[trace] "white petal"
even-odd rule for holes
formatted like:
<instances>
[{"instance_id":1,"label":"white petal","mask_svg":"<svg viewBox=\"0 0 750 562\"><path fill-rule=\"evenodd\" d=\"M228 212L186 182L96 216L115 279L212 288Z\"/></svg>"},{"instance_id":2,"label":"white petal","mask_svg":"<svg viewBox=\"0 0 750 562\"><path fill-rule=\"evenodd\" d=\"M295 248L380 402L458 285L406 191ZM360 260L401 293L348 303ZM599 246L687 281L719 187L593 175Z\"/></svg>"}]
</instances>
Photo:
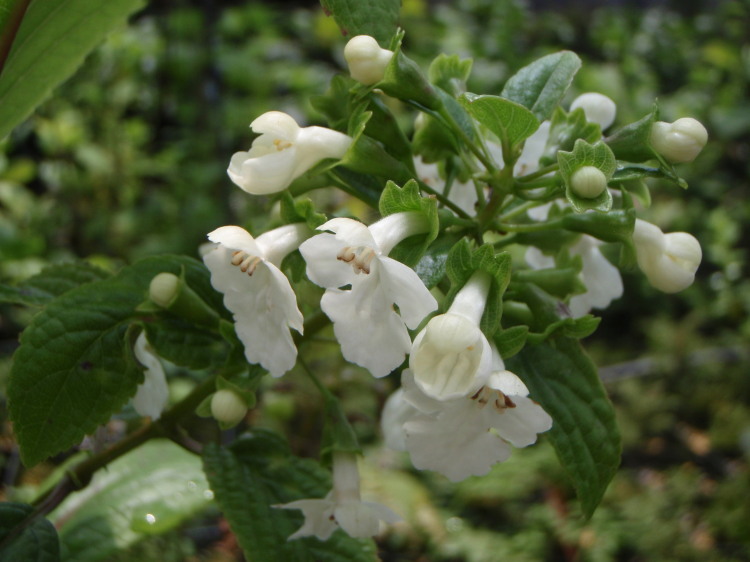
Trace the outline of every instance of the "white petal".
<instances>
[{"instance_id":1,"label":"white petal","mask_svg":"<svg viewBox=\"0 0 750 562\"><path fill-rule=\"evenodd\" d=\"M500 370L491 374L486 385L493 389L498 390L509 396L528 396L529 392L527 387L519 377L510 371L506 370Z\"/></svg>"},{"instance_id":2,"label":"white petal","mask_svg":"<svg viewBox=\"0 0 750 562\"><path fill-rule=\"evenodd\" d=\"M285 189L297 177L306 170L296 171L297 153L296 147L292 146L281 151L268 153L261 156L249 158L242 163L240 169L241 182L234 182L246 192L257 195L262 195L276 193Z\"/></svg>"},{"instance_id":3,"label":"white petal","mask_svg":"<svg viewBox=\"0 0 750 562\"><path fill-rule=\"evenodd\" d=\"M238 226L225 226L217 229L208 234L208 239L213 242L220 244L231 250L239 250L244 251L251 255L256 256L263 257L263 254L252 236L245 230Z\"/></svg>"},{"instance_id":4,"label":"white petal","mask_svg":"<svg viewBox=\"0 0 750 562\"><path fill-rule=\"evenodd\" d=\"M341 240L337 239L335 235L330 233L322 233L307 240L300 245L299 249L306 263L306 272L309 279L319 286L330 289L338 288L351 283L355 275L351 265L347 263L337 259L337 255L347 244Z\"/></svg>"},{"instance_id":5,"label":"white petal","mask_svg":"<svg viewBox=\"0 0 750 562\"><path fill-rule=\"evenodd\" d=\"M544 255L537 247L529 246L526 251L525 258L526 263L533 269L546 269L555 267L555 261L553 257Z\"/></svg>"},{"instance_id":6,"label":"white petal","mask_svg":"<svg viewBox=\"0 0 750 562\"><path fill-rule=\"evenodd\" d=\"M384 438L384 443L386 447L393 450L402 451L406 450L405 439L405 435L403 429L403 424L418 413L417 409L404 399L404 390L401 388L392 393L386 401L381 414L381 428Z\"/></svg>"},{"instance_id":7,"label":"white petal","mask_svg":"<svg viewBox=\"0 0 750 562\"><path fill-rule=\"evenodd\" d=\"M289 115L285 113L277 111L269 111L256 118L250 125L251 129L257 133L267 134L273 137L289 141L295 140L300 129L296 121Z\"/></svg>"},{"instance_id":8,"label":"white petal","mask_svg":"<svg viewBox=\"0 0 750 562\"><path fill-rule=\"evenodd\" d=\"M334 218L319 226L317 230L333 232L338 240L345 242L348 246L367 246L377 250L377 246L367 226L360 222L352 219L344 218Z\"/></svg>"},{"instance_id":9,"label":"white petal","mask_svg":"<svg viewBox=\"0 0 750 562\"><path fill-rule=\"evenodd\" d=\"M284 509L298 509L302 511L305 519L303 525L293 534L287 540L292 540L306 536L315 536L322 540L327 540L338 527L337 523L333 517L334 507L334 503L327 497L323 499L307 499L294 501L286 504L273 506Z\"/></svg>"},{"instance_id":10,"label":"white petal","mask_svg":"<svg viewBox=\"0 0 750 562\"><path fill-rule=\"evenodd\" d=\"M380 281L386 294L391 295L392 301L398 305L401 317L410 329L415 329L426 316L437 309L436 301L414 270L399 262L387 257L381 257L378 261L381 268L380 275Z\"/></svg>"},{"instance_id":11,"label":"white petal","mask_svg":"<svg viewBox=\"0 0 750 562\"><path fill-rule=\"evenodd\" d=\"M428 414L435 414L444 408L446 403L443 401L437 400L428 396L422 392L415 382L413 372L409 369L403 369L401 381L404 392L404 400L418 410L419 413Z\"/></svg>"},{"instance_id":12,"label":"white petal","mask_svg":"<svg viewBox=\"0 0 750 562\"><path fill-rule=\"evenodd\" d=\"M327 158L332 158L339 159L343 157L353 142L352 138L342 133L327 128L315 126L311 126L302 129L298 135L296 143L299 153L298 168L303 168L303 171L308 169L321 160Z\"/></svg>"},{"instance_id":13,"label":"white petal","mask_svg":"<svg viewBox=\"0 0 750 562\"><path fill-rule=\"evenodd\" d=\"M539 169L539 161L543 154L549 137L551 122L545 121L540 124L538 129L529 137L525 141L522 152L514 167L514 176L523 176L534 172Z\"/></svg>"},{"instance_id":14,"label":"white petal","mask_svg":"<svg viewBox=\"0 0 750 562\"><path fill-rule=\"evenodd\" d=\"M499 411L489 405L482 410L484 418L486 424L496 429L499 435L516 447L525 447L536 442L537 434L549 430L552 426L552 418L544 411L540 405L527 397L521 396L513 396L512 398L515 408L507 408Z\"/></svg>"},{"instance_id":15,"label":"white petal","mask_svg":"<svg viewBox=\"0 0 750 562\"><path fill-rule=\"evenodd\" d=\"M151 349L146 338L145 332L141 332L134 346L134 353L137 359L144 367L144 382L139 385L132 402L135 409L138 414L149 417L153 420L158 420L168 401L169 391L164 371L160 361Z\"/></svg>"}]
</instances>

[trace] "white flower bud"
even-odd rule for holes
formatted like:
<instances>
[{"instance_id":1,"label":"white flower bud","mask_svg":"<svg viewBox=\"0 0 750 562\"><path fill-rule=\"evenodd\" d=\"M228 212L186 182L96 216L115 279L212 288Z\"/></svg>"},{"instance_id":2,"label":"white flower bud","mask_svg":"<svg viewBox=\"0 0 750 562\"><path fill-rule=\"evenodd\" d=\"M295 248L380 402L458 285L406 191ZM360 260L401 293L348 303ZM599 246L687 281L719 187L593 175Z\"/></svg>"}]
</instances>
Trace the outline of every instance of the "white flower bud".
<instances>
[{"instance_id":1,"label":"white flower bud","mask_svg":"<svg viewBox=\"0 0 750 562\"><path fill-rule=\"evenodd\" d=\"M382 49L374 38L366 35L360 35L352 38L345 47L344 53L352 78L365 85L372 85L383 80L386 68L394 54L391 50Z\"/></svg>"},{"instance_id":2,"label":"white flower bud","mask_svg":"<svg viewBox=\"0 0 750 562\"><path fill-rule=\"evenodd\" d=\"M177 295L179 287L180 281L178 277L171 273L163 272L155 276L151 281L149 288L149 296L150 300L162 308L166 308L171 305Z\"/></svg>"},{"instance_id":3,"label":"white flower bud","mask_svg":"<svg viewBox=\"0 0 750 562\"><path fill-rule=\"evenodd\" d=\"M658 121L653 124L650 139L653 149L670 162L675 163L683 163L693 161L703 148L708 140L708 134L704 126L698 121L692 118L681 118L672 123Z\"/></svg>"},{"instance_id":4,"label":"white flower bud","mask_svg":"<svg viewBox=\"0 0 750 562\"><path fill-rule=\"evenodd\" d=\"M702 258L702 251L699 243L692 235L682 232L663 234L661 230L653 224L637 219L633 236L633 240L635 244L638 264L651 284L657 289L667 293L674 293L684 290L692 284L698 267Z\"/></svg>"},{"instance_id":5,"label":"white flower bud","mask_svg":"<svg viewBox=\"0 0 750 562\"><path fill-rule=\"evenodd\" d=\"M616 114L616 105L614 101L608 97L599 93L592 92L585 93L577 97L572 103L570 107L571 112L579 107L583 109L587 121L598 123L603 131L606 129L614 122Z\"/></svg>"},{"instance_id":6,"label":"white flower bud","mask_svg":"<svg viewBox=\"0 0 750 562\"><path fill-rule=\"evenodd\" d=\"M229 426L233 426L240 422L245 416L247 412L247 404L245 400L235 392L225 389L217 391L212 397L211 402L211 412L213 417L218 421Z\"/></svg>"},{"instance_id":7,"label":"white flower bud","mask_svg":"<svg viewBox=\"0 0 750 562\"><path fill-rule=\"evenodd\" d=\"M570 182L572 191L580 197L590 199L595 198L602 194L607 187L607 179L604 173L599 169L593 166L583 166L574 172L571 177Z\"/></svg>"}]
</instances>

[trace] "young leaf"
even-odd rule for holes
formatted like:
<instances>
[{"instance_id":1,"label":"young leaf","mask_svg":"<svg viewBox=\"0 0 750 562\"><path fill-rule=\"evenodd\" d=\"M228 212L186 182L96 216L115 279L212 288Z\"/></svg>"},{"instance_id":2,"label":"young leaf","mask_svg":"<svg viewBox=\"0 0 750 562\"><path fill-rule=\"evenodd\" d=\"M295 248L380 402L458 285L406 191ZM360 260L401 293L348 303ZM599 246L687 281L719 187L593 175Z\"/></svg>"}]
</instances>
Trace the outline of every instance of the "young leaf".
<instances>
[{"instance_id":1,"label":"young leaf","mask_svg":"<svg viewBox=\"0 0 750 562\"><path fill-rule=\"evenodd\" d=\"M4 138L16 125L24 119L46 98L50 91L74 72L86 55L114 29L125 22L127 16L143 5L143 0L110 0L103 2L92 0L33 0L26 12L0 77L0 139Z\"/></svg>"},{"instance_id":2,"label":"young leaf","mask_svg":"<svg viewBox=\"0 0 750 562\"><path fill-rule=\"evenodd\" d=\"M327 14L332 15L344 36L353 37L359 35L369 35L375 38L381 45L385 45L396 31L401 1L397 0L369 0L365 2L354 0L321 0L321 4Z\"/></svg>"},{"instance_id":3,"label":"young leaf","mask_svg":"<svg viewBox=\"0 0 750 562\"><path fill-rule=\"evenodd\" d=\"M508 80L501 94L505 98L518 103L531 110L539 121L549 119L554 109L563 97L581 65L581 61L575 53L568 51L562 51L541 58L524 67Z\"/></svg>"},{"instance_id":4,"label":"young leaf","mask_svg":"<svg viewBox=\"0 0 750 562\"><path fill-rule=\"evenodd\" d=\"M151 279L157 274L166 271L178 275L184 266L186 280L205 300L221 310L220 297L210 286L207 272L201 263L189 258L176 256L160 256L145 259L121 270L116 276L72 289L52 301L36 316L20 338L21 344L14 356L8 384L9 407L24 463L29 466L74 445L123 406L134 393L143 376L132 355L132 342L125 339L135 308L145 299Z\"/></svg>"},{"instance_id":5,"label":"young leaf","mask_svg":"<svg viewBox=\"0 0 750 562\"><path fill-rule=\"evenodd\" d=\"M502 141L511 146L515 146L533 134L539 127L539 122L531 111L522 105L501 97L488 95L470 95L464 94L458 99L461 103L477 121L486 127Z\"/></svg>"},{"instance_id":6,"label":"young leaf","mask_svg":"<svg viewBox=\"0 0 750 562\"><path fill-rule=\"evenodd\" d=\"M462 59L456 55L439 54L432 62L428 70L428 75L430 82L452 95L456 96L465 91L465 85L470 75L473 62L472 59Z\"/></svg>"},{"instance_id":7,"label":"young leaf","mask_svg":"<svg viewBox=\"0 0 750 562\"><path fill-rule=\"evenodd\" d=\"M6 545L0 548L0 560L31 562L60 562L60 550L58 537L54 526L46 518L38 517L31 522L23 531ZM7 503L0 503L0 543L19 524L23 522L34 510L32 506L20 503Z\"/></svg>"},{"instance_id":8,"label":"young leaf","mask_svg":"<svg viewBox=\"0 0 750 562\"><path fill-rule=\"evenodd\" d=\"M104 279L110 276L108 272L85 262L76 262L49 266L40 273L29 278L16 287L0 285L0 302L6 302L28 306L43 306L56 297L80 285Z\"/></svg>"},{"instance_id":9,"label":"young leaf","mask_svg":"<svg viewBox=\"0 0 750 562\"><path fill-rule=\"evenodd\" d=\"M593 143L601 138L601 130L598 124L586 120L584 110L579 108L567 114L562 108L556 107L552 116L548 138L543 155L540 159L540 167L556 162L558 150L568 151L572 150L577 139L582 139L589 143Z\"/></svg>"}]
</instances>

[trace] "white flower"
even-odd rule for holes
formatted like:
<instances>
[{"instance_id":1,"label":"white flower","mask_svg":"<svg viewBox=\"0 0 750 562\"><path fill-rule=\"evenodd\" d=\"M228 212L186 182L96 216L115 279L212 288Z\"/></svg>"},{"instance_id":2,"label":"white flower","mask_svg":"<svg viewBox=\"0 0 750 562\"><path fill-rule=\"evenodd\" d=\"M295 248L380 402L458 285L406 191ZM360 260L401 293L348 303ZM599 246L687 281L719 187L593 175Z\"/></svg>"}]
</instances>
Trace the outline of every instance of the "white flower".
<instances>
[{"instance_id":1,"label":"white flower","mask_svg":"<svg viewBox=\"0 0 750 562\"><path fill-rule=\"evenodd\" d=\"M425 316L437 308L437 303L414 271L402 263L387 257L392 248L404 238L427 230L426 220L419 213L397 213L388 216L369 227L352 219L340 218L333 219L317 228L332 232L317 235L301 245L300 250L307 264L307 275L315 283L327 289L321 301L321 307L333 322L335 334L341 345L343 356L349 361L366 368L376 377L386 376L402 362L411 345L407 328L415 329ZM347 285L352 285L350 290L340 290ZM394 309L393 304L398 305L398 313Z\"/></svg>"},{"instance_id":2,"label":"white flower","mask_svg":"<svg viewBox=\"0 0 750 562\"><path fill-rule=\"evenodd\" d=\"M255 239L245 230L237 226L225 226L211 232L207 237L218 245L202 257L211 274L211 283L215 289L223 293L225 306L233 313L237 335L244 345L246 358L251 363L259 363L275 377L279 377L295 365L297 352L290 330L303 331L303 318L296 304L296 298L290 283L279 268L282 259L297 247L309 235L309 228L299 223L284 226L268 232Z\"/></svg>"},{"instance_id":3,"label":"white flower","mask_svg":"<svg viewBox=\"0 0 750 562\"><path fill-rule=\"evenodd\" d=\"M593 92L589 92L579 96L571 103L570 110L571 112L578 108L582 108L586 117L587 121L599 124L602 131L607 129L614 121L616 116L616 105L612 99L602 94Z\"/></svg>"},{"instance_id":4,"label":"white flower","mask_svg":"<svg viewBox=\"0 0 750 562\"><path fill-rule=\"evenodd\" d=\"M446 400L467 395L483 384L491 362L490 345L479 327L491 283L488 273L477 271L458 293L448 311L431 319L423 330L418 334L413 343L410 358L410 367L413 372L416 384L425 394L438 400Z\"/></svg>"},{"instance_id":5,"label":"white flower","mask_svg":"<svg viewBox=\"0 0 750 562\"><path fill-rule=\"evenodd\" d=\"M406 369L402 375L403 388L394 400L389 410L384 410L382 421L386 442L395 445L398 450L407 450L416 469L436 470L453 481L459 481L473 475L478 476L486 474L494 464L507 460L512 450L510 446L525 447L536 442L537 434L549 430L553 420L540 406L528 397L528 389L516 375L506 370L498 353L493 349L494 368L486 383L471 395L445 401L434 400L422 393L415 383L411 372Z\"/></svg>"},{"instance_id":6,"label":"white flower","mask_svg":"<svg viewBox=\"0 0 750 562\"><path fill-rule=\"evenodd\" d=\"M356 455L348 453L333 453L333 488L324 499L307 499L295 501L282 505L274 506L285 509L298 509L302 511L305 518L303 525L287 540L313 535L322 540L327 540L336 529L340 527L352 537L363 538L378 535L381 520L387 523L394 523L402 519L389 508L378 503L361 501L359 478Z\"/></svg>"},{"instance_id":7,"label":"white flower","mask_svg":"<svg viewBox=\"0 0 750 562\"><path fill-rule=\"evenodd\" d=\"M582 268L579 277L586 288L586 292L581 294L572 296L568 304L572 317L577 318L587 314L592 308L599 309L606 309L612 301L622 296L623 292L623 284L619 271L602 253L599 248L602 242L588 235L583 234L569 249L571 255L580 255L582 259ZM538 249L534 247L528 247L525 258L527 263L534 269L542 269L555 267L555 259L545 255Z\"/></svg>"},{"instance_id":8,"label":"white flower","mask_svg":"<svg viewBox=\"0 0 750 562\"><path fill-rule=\"evenodd\" d=\"M699 242L690 234L683 232L665 234L656 226L640 219L636 219L633 236L638 264L653 287L667 293L673 293L681 291L688 287L693 283L696 272L702 258L702 252Z\"/></svg>"},{"instance_id":9,"label":"white flower","mask_svg":"<svg viewBox=\"0 0 750 562\"><path fill-rule=\"evenodd\" d=\"M139 415L149 417L155 421L159 419L168 401L169 393L165 374L161 363L148 342L144 331L139 334L134 346L134 353L137 360L144 368L144 382L139 385L132 401L133 406Z\"/></svg>"},{"instance_id":10,"label":"white flower","mask_svg":"<svg viewBox=\"0 0 750 562\"><path fill-rule=\"evenodd\" d=\"M536 172L539 168L539 161L544 153L549 137L551 125L550 121L543 121L535 132L525 140L522 151L514 166L514 177L520 177ZM486 143L489 152L493 159L501 169L504 167L504 162L501 145L492 141Z\"/></svg>"},{"instance_id":11,"label":"white flower","mask_svg":"<svg viewBox=\"0 0 750 562\"><path fill-rule=\"evenodd\" d=\"M454 181L451 186L448 198L467 214L473 217L476 213L477 193L473 184L469 182L465 182ZM445 195L446 182L440 175L439 168L436 163L425 163L421 157L414 157L414 163L415 169L419 180L439 193Z\"/></svg>"},{"instance_id":12,"label":"white flower","mask_svg":"<svg viewBox=\"0 0 750 562\"><path fill-rule=\"evenodd\" d=\"M246 192L257 195L276 193L286 188L295 179L311 168L322 159L331 158L342 158L350 146L353 140L345 134L326 128L315 126L301 128L293 118L287 114L275 110L259 116L250 125L253 131L263 134L254 140L249 151L235 153L232 157L227 172L232 181Z\"/></svg>"},{"instance_id":13,"label":"white flower","mask_svg":"<svg viewBox=\"0 0 750 562\"><path fill-rule=\"evenodd\" d=\"M707 142L708 134L704 126L698 121L692 118L681 118L672 123L657 121L652 126L650 140L654 150L666 158L669 162L676 163L692 162L701 151Z\"/></svg>"},{"instance_id":14,"label":"white flower","mask_svg":"<svg viewBox=\"0 0 750 562\"><path fill-rule=\"evenodd\" d=\"M383 80L386 68L394 54L391 50L382 49L373 37L365 35L359 35L350 39L344 49L344 56L347 62L352 78L365 85L372 85Z\"/></svg>"}]
</instances>

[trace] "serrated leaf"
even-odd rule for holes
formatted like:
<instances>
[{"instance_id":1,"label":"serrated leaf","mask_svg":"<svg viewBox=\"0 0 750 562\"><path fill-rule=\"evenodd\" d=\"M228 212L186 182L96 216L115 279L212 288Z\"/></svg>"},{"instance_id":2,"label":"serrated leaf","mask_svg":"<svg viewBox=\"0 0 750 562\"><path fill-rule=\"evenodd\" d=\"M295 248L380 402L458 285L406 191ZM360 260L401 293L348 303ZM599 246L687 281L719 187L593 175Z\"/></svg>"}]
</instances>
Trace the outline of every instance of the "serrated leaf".
<instances>
[{"instance_id":1,"label":"serrated leaf","mask_svg":"<svg viewBox=\"0 0 750 562\"><path fill-rule=\"evenodd\" d=\"M30 114L49 94L51 90L72 74L81 63L86 55L116 27L125 23L126 17L143 5L143 0L109 0L105 3L91 0L33 0L26 12L0 77L0 139L4 138L13 128Z\"/></svg>"},{"instance_id":2,"label":"serrated leaf","mask_svg":"<svg viewBox=\"0 0 750 562\"><path fill-rule=\"evenodd\" d=\"M526 343L529 330L528 326L521 325L499 330L494 337L494 342L502 359L507 359L515 355L522 350Z\"/></svg>"},{"instance_id":3,"label":"serrated leaf","mask_svg":"<svg viewBox=\"0 0 750 562\"><path fill-rule=\"evenodd\" d=\"M598 377L596 368L576 341L563 337L534 346L526 346L519 354L507 361L506 366L522 379L529 389L531 394L554 419L553 426L548 435L563 466L571 478L586 517L591 517L620 463L621 445L614 410Z\"/></svg>"},{"instance_id":4,"label":"serrated leaf","mask_svg":"<svg viewBox=\"0 0 750 562\"><path fill-rule=\"evenodd\" d=\"M446 272L451 283L451 288L446 299L446 303L451 303L458 292L476 271L483 271L491 277L492 281L484 311L480 324L480 328L488 337L492 337L499 327L502 314L502 298L510 280L512 261L510 256L506 251L496 254L494 248L487 243L473 251L467 239L463 238L450 250L446 264Z\"/></svg>"},{"instance_id":5,"label":"serrated leaf","mask_svg":"<svg viewBox=\"0 0 750 562\"><path fill-rule=\"evenodd\" d=\"M144 325L149 343L154 349L157 355L177 365L192 369L204 369L222 364L226 359L229 350L225 340L216 333L188 323L176 317L162 317L149 322Z\"/></svg>"},{"instance_id":6,"label":"serrated leaf","mask_svg":"<svg viewBox=\"0 0 750 562\"><path fill-rule=\"evenodd\" d=\"M427 250L421 257L414 268L417 274L429 290L435 286L445 277L448 255L451 249L461 237L456 235L444 234L429 246Z\"/></svg>"},{"instance_id":7,"label":"serrated leaf","mask_svg":"<svg viewBox=\"0 0 750 562\"><path fill-rule=\"evenodd\" d=\"M25 527L22 532L9 543L0 549L0 560L31 562L60 562L60 550L58 536L54 526L46 518L38 517ZM5 502L0 504L0 543L19 524L35 511L32 506L20 503Z\"/></svg>"},{"instance_id":8,"label":"serrated leaf","mask_svg":"<svg viewBox=\"0 0 750 562\"><path fill-rule=\"evenodd\" d=\"M369 35L375 38L381 45L385 45L396 31L397 27L401 0L369 0L365 2L354 0L321 0L321 5L328 14L333 16L343 35L350 37L358 35Z\"/></svg>"},{"instance_id":9,"label":"serrated leaf","mask_svg":"<svg viewBox=\"0 0 750 562\"><path fill-rule=\"evenodd\" d=\"M327 218L324 214L316 211L312 202L309 198L302 198L294 199L288 191L284 191L281 195L280 200L280 215L284 224L290 224L300 222L304 222L312 231L325 222Z\"/></svg>"},{"instance_id":10,"label":"serrated leaf","mask_svg":"<svg viewBox=\"0 0 750 562\"><path fill-rule=\"evenodd\" d=\"M606 187L598 197L588 198L579 196L572 187L572 175L582 167L594 167L602 172L608 182L611 179L616 168L616 161L614 155L607 145L600 141L592 145L581 139L577 139L572 152L559 151L557 155L560 172L566 187L566 197L576 211L580 213L591 209L606 212L611 209L613 201L610 191Z\"/></svg>"},{"instance_id":11,"label":"serrated leaf","mask_svg":"<svg viewBox=\"0 0 750 562\"><path fill-rule=\"evenodd\" d=\"M581 107L567 114L562 108L556 107L552 116L549 134L542 157L540 159L540 166L545 166L557 161L557 154L558 150L571 151L577 139L582 139L589 143L593 143L601 138L601 130L598 124L587 120Z\"/></svg>"},{"instance_id":12,"label":"serrated leaf","mask_svg":"<svg viewBox=\"0 0 750 562\"><path fill-rule=\"evenodd\" d=\"M126 334L135 309L144 299L153 276L164 271L178 275L183 267L190 286L208 302L222 299L211 287L205 267L194 259L177 256L159 256L146 259L122 269L116 276L72 289L52 301L34 317L30 326L21 334L21 344L14 356L8 384L9 409L24 463L29 466L76 444L87 434L92 432L125 404L144 377L132 356L132 342L126 342Z\"/></svg>"},{"instance_id":13,"label":"serrated leaf","mask_svg":"<svg viewBox=\"0 0 750 562\"><path fill-rule=\"evenodd\" d=\"M562 51L541 58L524 67L508 80L500 96L518 103L529 109L539 121L548 119L557 105L564 96L574 77L581 65L581 61L575 53L568 51Z\"/></svg>"},{"instance_id":14,"label":"serrated leaf","mask_svg":"<svg viewBox=\"0 0 750 562\"><path fill-rule=\"evenodd\" d=\"M80 285L104 279L110 276L108 272L85 262L59 264L47 267L42 272L27 279L16 287L0 285L0 301L29 306L43 306L56 297Z\"/></svg>"},{"instance_id":15,"label":"serrated leaf","mask_svg":"<svg viewBox=\"0 0 750 562\"><path fill-rule=\"evenodd\" d=\"M183 521L211 505L212 496L202 470L200 458L164 439L150 441L109 464L106 470L97 473L88 487L68 497L49 517L59 527L63 561L68 562L98 562L108 560L118 551L125 549L147 536L162 534L176 527Z\"/></svg>"},{"instance_id":16,"label":"serrated leaf","mask_svg":"<svg viewBox=\"0 0 750 562\"><path fill-rule=\"evenodd\" d=\"M470 75L473 62L472 59L462 59L456 55L449 55L441 53L432 62L428 70L428 77L431 83L432 83L453 96L457 96L465 90L466 82Z\"/></svg>"},{"instance_id":17,"label":"serrated leaf","mask_svg":"<svg viewBox=\"0 0 750 562\"><path fill-rule=\"evenodd\" d=\"M501 97L488 95L481 95L477 96L464 94L458 101L469 111L475 119L498 137L505 145L516 146L534 133L539 127L539 122L531 111L522 105Z\"/></svg>"}]
</instances>

